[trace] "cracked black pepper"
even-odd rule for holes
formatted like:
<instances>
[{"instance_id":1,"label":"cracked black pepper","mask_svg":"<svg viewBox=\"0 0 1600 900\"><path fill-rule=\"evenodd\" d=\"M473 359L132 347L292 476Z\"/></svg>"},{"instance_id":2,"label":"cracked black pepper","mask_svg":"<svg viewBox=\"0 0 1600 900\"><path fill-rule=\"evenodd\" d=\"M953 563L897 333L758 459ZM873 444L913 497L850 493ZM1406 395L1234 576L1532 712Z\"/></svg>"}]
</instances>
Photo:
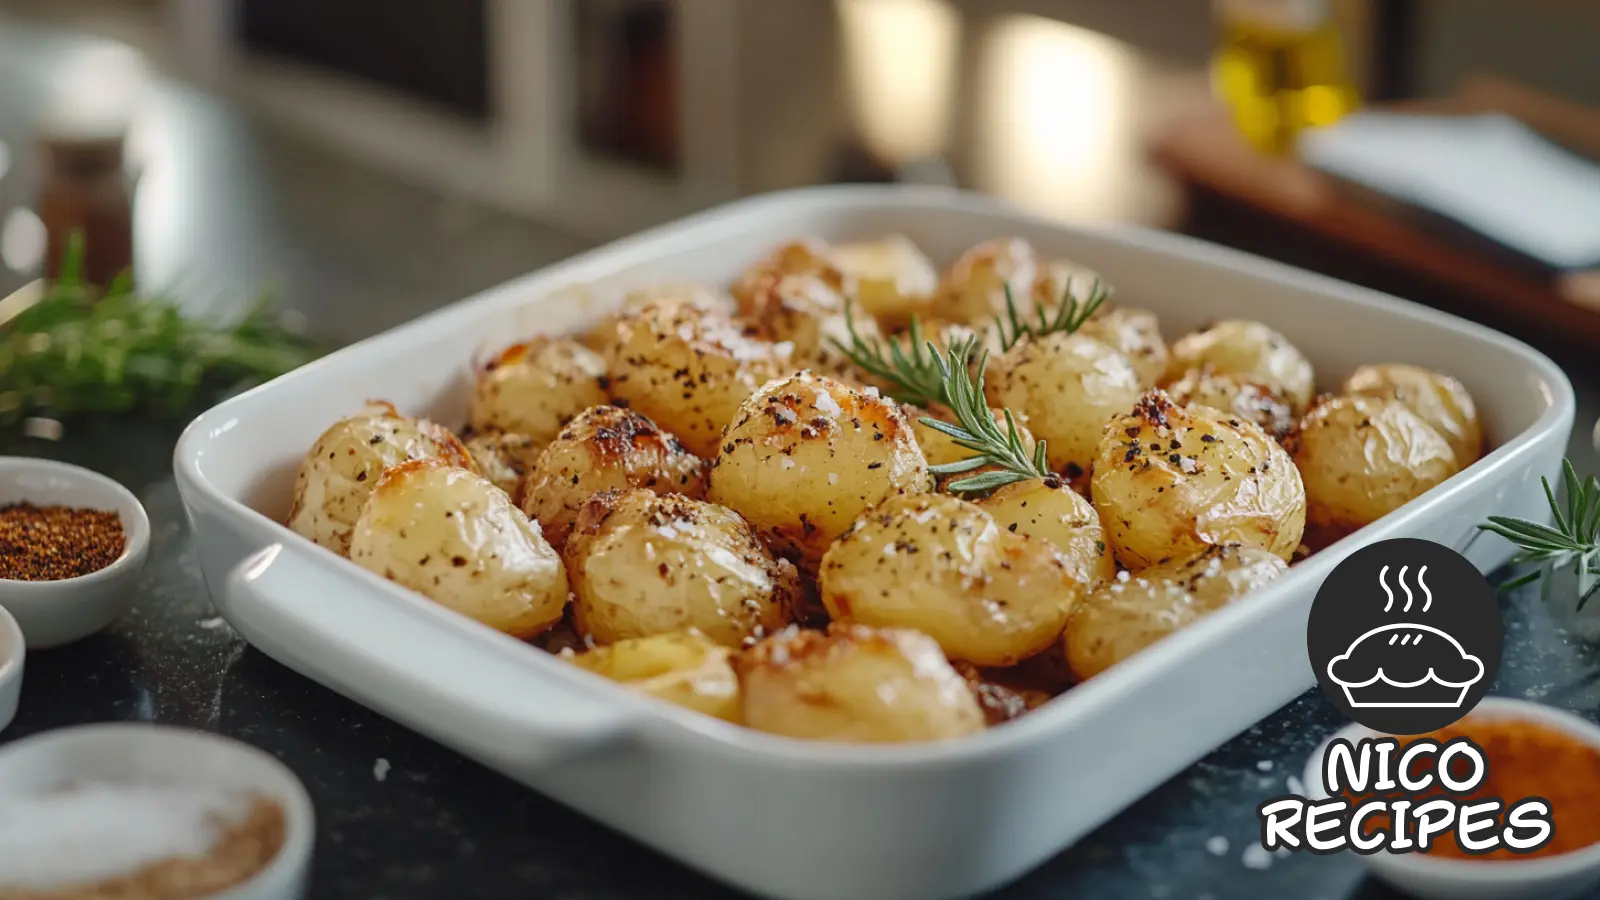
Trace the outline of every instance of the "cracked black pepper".
<instances>
[{"instance_id":1,"label":"cracked black pepper","mask_svg":"<svg viewBox=\"0 0 1600 900\"><path fill-rule=\"evenodd\" d=\"M25 502L0 507L0 578L27 581L53 581L83 576L107 567L117 560L125 550L126 538L117 512L60 506L39 506Z\"/></svg>"}]
</instances>

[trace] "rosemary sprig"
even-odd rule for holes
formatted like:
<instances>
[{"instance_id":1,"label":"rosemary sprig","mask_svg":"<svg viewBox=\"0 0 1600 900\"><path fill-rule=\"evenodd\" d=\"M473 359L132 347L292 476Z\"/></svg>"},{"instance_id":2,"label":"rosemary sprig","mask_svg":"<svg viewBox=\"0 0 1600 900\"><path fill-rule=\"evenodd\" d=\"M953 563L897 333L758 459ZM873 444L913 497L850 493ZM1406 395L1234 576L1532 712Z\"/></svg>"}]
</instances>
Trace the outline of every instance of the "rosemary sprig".
<instances>
[{"instance_id":1,"label":"rosemary sprig","mask_svg":"<svg viewBox=\"0 0 1600 900\"><path fill-rule=\"evenodd\" d=\"M318 356L315 345L285 329L264 297L236 325L219 326L188 319L172 300L137 293L130 278L121 276L103 290L85 283L82 276L83 244L81 232L70 236L59 277L44 286L37 300L0 323L0 426L33 416L61 419L80 414L134 412L156 415L181 415L219 393L268 380Z\"/></svg>"},{"instance_id":2,"label":"rosemary sprig","mask_svg":"<svg viewBox=\"0 0 1600 900\"><path fill-rule=\"evenodd\" d=\"M1036 321L1030 321L1018 311L1009 281L1004 286L1006 316L996 318L1002 350L1009 350L1025 336L1040 337L1054 332L1075 333L1087 322L1111 295L1111 288L1098 278L1094 279L1088 297L1081 302L1073 295L1072 282L1069 277L1060 299L1053 310L1040 306L1034 309Z\"/></svg>"},{"instance_id":3,"label":"rosemary sprig","mask_svg":"<svg viewBox=\"0 0 1600 900\"><path fill-rule=\"evenodd\" d=\"M953 424L929 417L921 417L920 423L953 438L958 445L976 454L966 460L929 467L937 475L960 474L988 466L995 469L947 484L949 491L980 494L1014 482L1051 476L1046 459L1046 442L1039 441L1031 458L1023 444L1012 411L1004 409L1005 429L999 428L985 399L984 379L987 351L980 355L975 382L969 370L970 360L980 341L974 337L956 342L942 358L931 344L927 347L934 355L944 388L944 402L958 422Z\"/></svg>"},{"instance_id":4,"label":"rosemary sprig","mask_svg":"<svg viewBox=\"0 0 1600 900\"><path fill-rule=\"evenodd\" d=\"M1600 480L1592 475L1581 481L1569 460L1563 460L1562 473L1566 496L1565 505L1559 504L1547 478L1540 478L1555 524L1548 526L1515 517L1491 516L1478 528L1503 536L1522 549L1512 563L1538 563L1536 570L1502 584L1502 590L1508 590L1543 578L1542 589L1547 598L1552 588L1552 576L1557 569L1575 567L1578 590L1577 609L1581 610L1599 587L1600 566L1595 565L1600 558Z\"/></svg>"},{"instance_id":5,"label":"rosemary sprig","mask_svg":"<svg viewBox=\"0 0 1600 900\"><path fill-rule=\"evenodd\" d=\"M860 335L855 326L853 299L845 299L845 320L849 338L849 344L830 337L831 342L859 368L891 385L890 394L897 400L922 406L944 403L945 380L940 369L940 353L932 342L926 340L918 318L912 315L909 326L909 355L898 343Z\"/></svg>"}]
</instances>

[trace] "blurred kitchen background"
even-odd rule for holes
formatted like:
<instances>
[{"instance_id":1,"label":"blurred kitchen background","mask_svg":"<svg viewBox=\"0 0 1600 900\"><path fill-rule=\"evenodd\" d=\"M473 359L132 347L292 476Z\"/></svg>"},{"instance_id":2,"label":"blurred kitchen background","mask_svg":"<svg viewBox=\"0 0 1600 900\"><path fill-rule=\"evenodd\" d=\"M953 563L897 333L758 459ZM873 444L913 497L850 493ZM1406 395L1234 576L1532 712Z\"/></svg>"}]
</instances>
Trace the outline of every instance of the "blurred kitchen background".
<instances>
[{"instance_id":1,"label":"blurred kitchen background","mask_svg":"<svg viewBox=\"0 0 1600 900\"><path fill-rule=\"evenodd\" d=\"M115 269L125 254L141 284L170 288L198 310L225 309L269 285L326 338L351 340L615 236L754 192L823 182L900 181L954 184L999 195L1048 216L1090 225L1133 223L1183 230L1452 309L1551 345L1600 343L1600 299L1586 265L1557 262L1317 171L1296 158L1296 128L1334 122L1352 108L1508 114L1579 156L1600 155L1600 4L1586 0L542 0L0 0L0 297L37 275L69 225L90 223L91 264ZM118 163L119 110L131 111Z\"/></svg>"}]
</instances>

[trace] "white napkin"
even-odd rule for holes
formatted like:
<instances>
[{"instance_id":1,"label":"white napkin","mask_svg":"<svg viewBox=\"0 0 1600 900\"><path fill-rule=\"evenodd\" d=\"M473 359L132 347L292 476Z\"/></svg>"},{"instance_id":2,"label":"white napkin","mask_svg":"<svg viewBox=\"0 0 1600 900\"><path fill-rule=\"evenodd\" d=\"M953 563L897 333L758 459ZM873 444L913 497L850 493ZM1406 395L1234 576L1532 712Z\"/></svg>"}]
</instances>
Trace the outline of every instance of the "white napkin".
<instances>
[{"instance_id":1,"label":"white napkin","mask_svg":"<svg viewBox=\"0 0 1600 900\"><path fill-rule=\"evenodd\" d=\"M1561 270L1600 266L1600 167L1547 141L1518 120L1502 114L1445 117L1368 112L1352 116L1335 125L1304 134L1299 149L1302 160L1309 165L1454 220L1498 242Z\"/></svg>"}]
</instances>

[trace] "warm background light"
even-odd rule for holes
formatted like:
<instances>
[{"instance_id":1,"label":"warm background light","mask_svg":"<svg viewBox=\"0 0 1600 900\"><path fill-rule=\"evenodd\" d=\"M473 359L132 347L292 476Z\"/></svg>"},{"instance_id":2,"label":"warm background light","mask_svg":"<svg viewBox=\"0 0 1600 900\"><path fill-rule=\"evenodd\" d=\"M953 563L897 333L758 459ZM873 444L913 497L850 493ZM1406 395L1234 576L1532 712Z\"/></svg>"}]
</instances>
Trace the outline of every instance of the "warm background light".
<instances>
[{"instance_id":1,"label":"warm background light","mask_svg":"<svg viewBox=\"0 0 1600 900\"><path fill-rule=\"evenodd\" d=\"M842 37L846 87L855 121L867 148L894 165L944 151L950 133L960 33L959 16L946 0L837 0Z\"/></svg>"}]
</instances>

